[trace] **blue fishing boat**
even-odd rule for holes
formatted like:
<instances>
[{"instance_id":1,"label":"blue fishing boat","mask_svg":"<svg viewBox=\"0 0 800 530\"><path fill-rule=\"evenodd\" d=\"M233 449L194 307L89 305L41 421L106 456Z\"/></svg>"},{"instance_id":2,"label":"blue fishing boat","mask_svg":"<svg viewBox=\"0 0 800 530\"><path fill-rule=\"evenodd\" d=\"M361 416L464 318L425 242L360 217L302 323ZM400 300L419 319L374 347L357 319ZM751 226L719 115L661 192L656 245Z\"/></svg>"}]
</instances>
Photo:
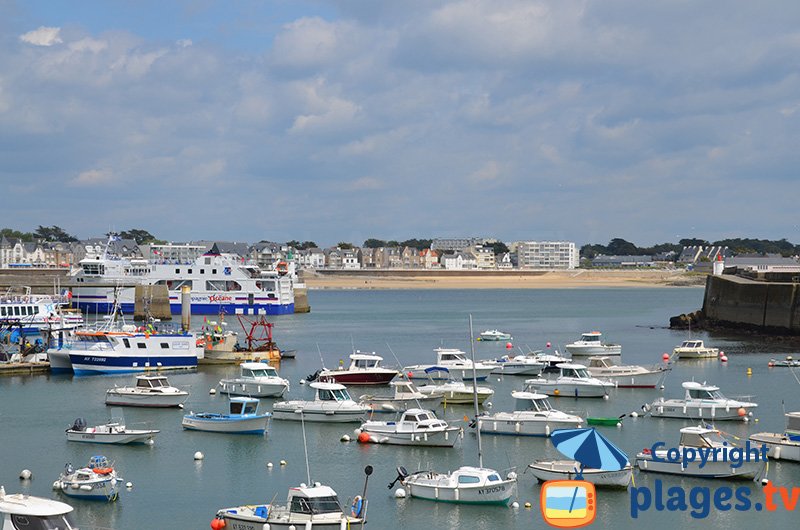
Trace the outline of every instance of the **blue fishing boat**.
<instances>
[{"instance_id":1,"label":"blue fishing boat","mask_svg":"<svg viewBox=\"0 0 800 530\"><path fill-rule=\"evenodd\" d=\"M262 434L266 433L271 413L258 414L259 400L247 397L230 397L230 410L228 414L205 412L195 413L191 412L183 417L182 426L186 429L213 432L245 434Z\"/></svg>"}]
</instances>

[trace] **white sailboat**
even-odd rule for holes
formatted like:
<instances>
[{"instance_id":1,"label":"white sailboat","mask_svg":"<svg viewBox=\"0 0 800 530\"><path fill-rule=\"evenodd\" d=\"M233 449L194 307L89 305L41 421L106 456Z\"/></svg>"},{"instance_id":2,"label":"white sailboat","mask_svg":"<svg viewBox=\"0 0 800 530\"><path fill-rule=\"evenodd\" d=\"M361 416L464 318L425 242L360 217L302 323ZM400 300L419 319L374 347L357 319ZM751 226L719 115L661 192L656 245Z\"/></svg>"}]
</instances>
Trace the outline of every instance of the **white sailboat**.
<instances>
[{"instance_id":1,"label":"white sailboat","mask_svg":"<svg viewBox=\"0 0 800 530\"><path fill-rule=\"evenodd\" d=\"M483 460L480 429L477 433L479 467L463 466L452 472L444 473L433 471L419 471L410 474L402 467L398 467L398 477L388 486L392 488L398 481L406 488L410 496L434 501L473 504L486 504L507 505L516 490L516 473L510 471L504 479L499 472L493 469L483 467ZM473 392L475 417L479 414L477 393ZM472 320L470 315L470 337L473 337ZM474 359L474 345L472 349L473 371L475 366Z\"/></svg>"}]
</instances>

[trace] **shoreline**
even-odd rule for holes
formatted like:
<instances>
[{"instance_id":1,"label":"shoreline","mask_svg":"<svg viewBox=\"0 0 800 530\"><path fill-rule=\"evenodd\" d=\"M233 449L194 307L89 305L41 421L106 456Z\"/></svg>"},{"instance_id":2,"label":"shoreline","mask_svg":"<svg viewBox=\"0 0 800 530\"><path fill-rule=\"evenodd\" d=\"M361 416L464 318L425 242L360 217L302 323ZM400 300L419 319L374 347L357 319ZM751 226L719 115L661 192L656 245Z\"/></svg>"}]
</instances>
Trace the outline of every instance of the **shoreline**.
<instances>
[{"instance_id":1,"label":"shoreline","mask_svg":"<svg viewBox=\"0 0 800 530\"><path fill-rule=\"evenodd\" d=\"M351 270L304 273L303 280L309 290L388 290L435 289L570 289L593 288L674 288L679 287L700 288L705 286L705 274L688 273L684 271L656 270L639 270L625 271L597 270L517 272L474 272L470 274L450 274L446 271L423 272L419 271L368 271Z\"/></svg>"}]
</instances>

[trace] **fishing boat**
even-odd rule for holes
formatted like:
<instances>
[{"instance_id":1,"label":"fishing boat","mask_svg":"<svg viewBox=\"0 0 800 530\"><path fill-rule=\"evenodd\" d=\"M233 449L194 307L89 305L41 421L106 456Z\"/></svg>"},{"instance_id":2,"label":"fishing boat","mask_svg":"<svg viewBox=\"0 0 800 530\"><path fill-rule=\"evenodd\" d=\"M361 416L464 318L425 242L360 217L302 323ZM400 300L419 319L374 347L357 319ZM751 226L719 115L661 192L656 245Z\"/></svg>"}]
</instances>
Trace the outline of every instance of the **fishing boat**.
<instances>
[{"instance_id":1,"label":"fishing boat","mask_svg":"<svg viewBox=\"0 0 800 530\"><path fill-rule=\"evenodd\" d=\"M429 384L416 387L419 392L426 395L434 395L441 396L445 404L467 404L473 402L473 395L477 393L478 404L481 404L494 394L494 390L490 388L451 379L447 379L447 382L438 384L434 382L444 379L439 375L432 374L442 374L449 375L449 370L446 368L433 366L425 370L431 375Z\"/></svg>"},{"instance_id":2,"label":"fishing boat","mask_svg":"<svg viewBox=\"0 0 800 530\"><path fill-rule=\"evenodd\" d=\"M478 467L463 466L454 471L445 473L430 470L426 470L409 473L402 466L397 468L398 476L389 486L390 490L398 481L406 488L410 496L435 501L474 504L488 504L507 505L515 492L517 480L516 473L512 470L503 479L498 471L490 468L484 468L480 430L477 430ZM477 421L479 413L477 387L473 385L474 420ZM471 350L474 370L474 344L471 340ZM472 328L472 319L470 315L470 336L474 336Z\"/></svg>"},{"instance_id":3,"label":"fishing boat","mask_svg":"<svg viewBox=\"0 0 800 530\"><path fill-rule=\"evenodd\" d=\"M188 397L189 393L176 387L170 386L167 377L159 375L137 375L135 379L136 385L131 387L115 387L106 391L105 405L118 406L155 407L159 408L176 407L181 407Z\"/></svg>"},{"instance_id":4,"label":"fishing boat","mask_svg":"<svg viewBox=\"0 0 800 530\"><path fill-rule=\"evenodd\" d=\"M215 315L222 311L228 314L266 315L290 314L294 312L294 286L297 281L293 263L284 269L263 270L254 265L246 263L238 256L221 252L216 244L203 254L197 249L196 257L182 260L172 260L154 256L152 260L120 258L113 253L115 236L111 236L101 256L83 258L72 278L74 282L72 305L89 313L107 313L117 297L114 286L119 283L126 284L119 291L119 302L123 311L131 315L134 311L135 287L130 284L167 286L172 314L181 314L181 287L191 287L191 312L195 315Z\"/></svg>"},{"instance_id":5,"label":"fishing boat","mask_svg":"<svg viewBox=\"0 0 800 530\"><path fill-rule=\"evenodd\" d=\"M581 334L581 338L572 343L566 345L566 349L573 357L580 356L602 355L609 356L617 356L621 355L621 345L617 344L602 343L602 333L598 331L593 331Z\"/></svg>"},{"instance_id":6,"label":"fishing boat","mask_svg":"<svg viewBox=\"0 0 800 530\"><path fill-rule=\"evenodd\" d=\"M610 357L606 356L593 356L588 359L587 371L594 377L610 381L620 388L655 388L664 378L671 368L664 366L657 366L647 367L636 365L614 365Z\"/></svg>"},{"instance_id":7,"label":"fishing boat","mask_svg":"<svg viewBox=\"0 0 800 530\"><path fill-rule=\"evenodd\" d=\"M437 348L433 350L436 354L437 360L435 364L424 364L408 366L403 368L403 372L411 379L429 379L429 374L428 369L435 366L447 368L449 372L447 376L442 377L442 379L449 379L451 375L457 379L466 380L470 380L485 381L495 367L486 365L482 363L476 363L466 358L466 354L462 351L458 349L444 348Z\"/></svg>"},{"instance_id":8,"label":"fishing boat","mask_svg":"<svg viewBox=\"0 0 800 530\"><path fill-rule=\"evenodd\" d=\"M716 386L691 381L681 384L685 391L684 399L666 399L661 397L644 408L654 417L677 418L683 419L730 420L747 421L752 412L758 405L755 403L726 398Z\"/></svg>"},{"instance_id":9,"label":"fishing boat","mask_svg":"<svg viewBox=\"0 0 800 530\"><path fill-rule=\"evenodd\" d=\"M128 429L126 425L119 420L113 419L105 424L89 427L83 418L77 418L71 427L66 430L67 441L109 444L120 444L151 443L159 430L139 429Z\"/></svg>"},{"instance_id":10,"label":"fishing boat","mask_svg":"<svg viewBox=\"0 0 800 530\"><path fill-rule=\"evenodd\" d=\"M800 461L800 412L790 412L785 414L786 426L784 433L773 433L765 432L753 434L749 437L750 441L760 445L766 445L768 449L768 457L777 460Z\"/></svg>"},{"instance_id":11,"label":"fishing boat","mask_svg":"<svg viewBox=\"0 0 800 530\"><path fill-rule=\"evenodd\" d=\"M506 341L514 339L510 334L495 329L493 330L489 330L482 332L479 336L479 340L484 341Z\"/></svg>"},{"instance_id":12,"label":"fishing boat","mask_svg":"<svg viewBox=\"0 0 800 530\"><path fill-rule=\"evenodd\" d=\"M315 390L315 400L297 400L278 402L273 405L273 415L275 419L303 421L328 422L361 422L369 410L366 406L359 404L352 400L345 386L336 383L312 382L309 386Z\"/></svg>"},{"instance_id":13,"label":"fishing boat","mask_svg":"<svg viewBox=\"0 0 800 530\"><path fill-rule=\"evenodd\" d=\"M545 482L553 480L583 480L593 483L596 487L609 488L625 488L632 482L633 466L629 463L621 470L611 471L582 467L579 462L572 460L540 460L529 464L528 469L539 482Z\"/></svg>"},{"instance_id":14,"label":"fishing boat","mask_svg":"<svg viewBox=\"0 0 800 530\"><path fill-rule=\"evenodd\" d=\"M387 384L398 375L398 371L394 369L388 369L379 365L384 359L376 354L367 354L357 351L349 356L350 364L346 370L342 365L336 370L329 370L323 369L318 375L318 380L332 382L341 384L364 385L383 385Z\"/></svg>"},{"instance_id":15,"label":"fishing boat","mask_svg":"<svg viewBox=\"0 0 800 530\"><path fill-rule=\"evenodd\" d=\"M800 367L800 360L795 359L790 355L781 360L771 359L770 360L767 366L772 367L782 367L795 368Z\"/></svg>"},{"instance_id":16,"label":"fishing boat","mask_svg":"<svg viewBox=\"0 0 800 530\"><path fill-rule=\"evenodd\" d=\"M515 411L509 412L484 413L478 417L477 426L481 433L521 436L549 436L553 431L566 428L580 428L583 422L581 417L563 412L552 408L546 395L528 392L512 391L512 396L516 401Z\"/></svg>"},{"instance_id":17,"label":"fishing boat","mask_svg":"<svg viewBox=\"0 0 800 530\"><path fill-rule=\"evenodd\" d=\"M202 330L202 339L204 350L204 357L199 360L200 364L237 364L250 361L278 361L285 357L273 339L273 323L267 321L264 315L253 317L242 315L235 315L244 338L242 344L239 343L239 334L226 329L227 323L224 319L224 314L220 314L220 321L205 321Z\"/></svg>"},{"instance_id":18,"label":"fishing boat","mask_svg":"<svg viewBox=\"0 0 800 530\"><path fill-rule=\"evenodd\" d=\"M220 392L225 394L255 397L281 397L289 387L289 381L279 376L276 368L266 363L260 362L247 362L240 365L240 375L236 378L223 379L219 381Z\"/></svg>"},{"instance_id":19,"label":"fishing boat","mask_svg":"<svg viewBox=\"0 0 800 530\"><path fill-rule=\"evenodd\" d=\"M454 447L461 428L449 425L446 421L438 419L433 411L422 409L409 409L402 414L398 421L367 421L358 429L360 433L358 438L359 442L368 443L399 445L445 447Z\"/></svg>"},{"instance_id":20,"label":"fishing boat","mask_svg":"<svg viewBox=\"0 0 800 530\"><path fill-rule=\"evenodd\" d=\"M556 378L548 379L541 377L526 380L526 390L543 393L549 396L594 398L607 396L610 390L614 388L615 384L592 377L587 371L585 365L570 363L563 363L558 365L560 372Z\"/></svg>"},{"instance_id":21,"label":"fishing boat","mask_svg":"<svg viewBox=\"0 0 800 530\"><path fill-rule=\"evenodd\" d=\"M405 380L391 381L389 384L394 390L393 395L388 396L367 394L359 397L360 404L369 408L371 412L403 412L411 408L418 408L435 409L441 404L444 396L438 393L424 394L418 391L413 382Z\"/></svg>"},{"instance_id":22,"label":"fishing boat","mask_svg":"<svg viewBox=\"0 0 800 530\"><path fill-rule=\"evenodd\" d=\"M113 501L117 499L119 491L119 486L123 480L116 472L112 465L104 455L92 456L87 467L76 469L71 464L67 464L64 470L53 485L54 489L68 496L78 498L90 500Z\"/></svg>"},{"instance_id":23,"label":"fishing boat","mask_svg":"<svg viewBox=\"0 0 800 530\"><path fill-rule=\"evenodd\" d=\"M195 413L191 412L183 417L182 423L183 429L211 432L241 434L262 434L266 433L271 414L268 412L259 414L258 410L259 400L245 397L231 397L229 401L229 413L225 414L220 413L202 412Z\"/></svg>"},{"instance_id":24,"label":"fishing boat","mask_svg":"<svg viewBox=\"0 0 800 530\"><path fill-rule=\"evenodd\" d=\"M483 364L494 367L491 373L499 375L508 375L537 376L541 374L547 364L533 356L522 354L524 355L510 356L507 355L497 359L479 361Z\"/></svg>"},{"instance_id":25,"label":"fishing boat","mask_svg":"<svg viewBox=\"0 0 800 530\"><path fill-rule=\"evenodd\" d=\"M719 355L719 349L715 348L705 347L703 340L685 340L678 346L673 349L673 356L676 356L680 359L700 359L717 358Z\"/></svg>"},{"instance_id":26,"label":"fishing boat","mask_svg":"<svg viewBox=\"0 0 800 530\"><path fill-rule=\"evenodd\" d=\"M25 493L7 494L4 487L0 485L0 530L13 530L26 529L37 530L41 529L50 530L78 530L78 526L74 521L72 515L73 507L65 503L45 498L32 496Z\"/></svg>"},{"instance_id":27,"label":"fishing boat","mask_svg":"<svg viewBox=\"0 0 800 530\"><path fill-rule=\"evenodd\" d=\"M680 442L677 448L679 455L686 454L685 450L694 449L696 453L700 450L709 452L705 461L698 457L691 461L684 461L684 458L672 459L667 458L668 449L658 449L654 452L650 447L637 454L635 463L640 471L672 474L702 478L747 479L753 479L764 475L768 462L753 454L739 463L739 459L729 455L732 450L743 451L733 440L723 436L719 430L704 426L691 426L680 429Z\"/></svg>"}]
</instances>

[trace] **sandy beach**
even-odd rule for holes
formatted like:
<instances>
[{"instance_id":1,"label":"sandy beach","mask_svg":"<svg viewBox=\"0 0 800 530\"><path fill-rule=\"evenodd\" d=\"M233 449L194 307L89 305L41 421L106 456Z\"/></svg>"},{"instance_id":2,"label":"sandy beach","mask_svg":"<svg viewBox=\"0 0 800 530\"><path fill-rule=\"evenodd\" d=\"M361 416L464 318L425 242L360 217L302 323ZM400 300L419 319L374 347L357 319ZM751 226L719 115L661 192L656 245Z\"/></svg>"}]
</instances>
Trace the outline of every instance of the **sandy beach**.
<instances>
[{"instance_id":1,"label":"sandy beach","mask_svg":"<svg viewBox=\"0 0 800 530\"><path fill-rule=\"evenodd\" d=\"M414 271L383 271L304 272L303 279L309 289L549 289L572 288L635 288L676 287L701 287L705 285L705 275L673 270L597 270L501 272L482 272L451 274L446 271L437 271L429 273Z\"/></svg>"}]
</instances>

